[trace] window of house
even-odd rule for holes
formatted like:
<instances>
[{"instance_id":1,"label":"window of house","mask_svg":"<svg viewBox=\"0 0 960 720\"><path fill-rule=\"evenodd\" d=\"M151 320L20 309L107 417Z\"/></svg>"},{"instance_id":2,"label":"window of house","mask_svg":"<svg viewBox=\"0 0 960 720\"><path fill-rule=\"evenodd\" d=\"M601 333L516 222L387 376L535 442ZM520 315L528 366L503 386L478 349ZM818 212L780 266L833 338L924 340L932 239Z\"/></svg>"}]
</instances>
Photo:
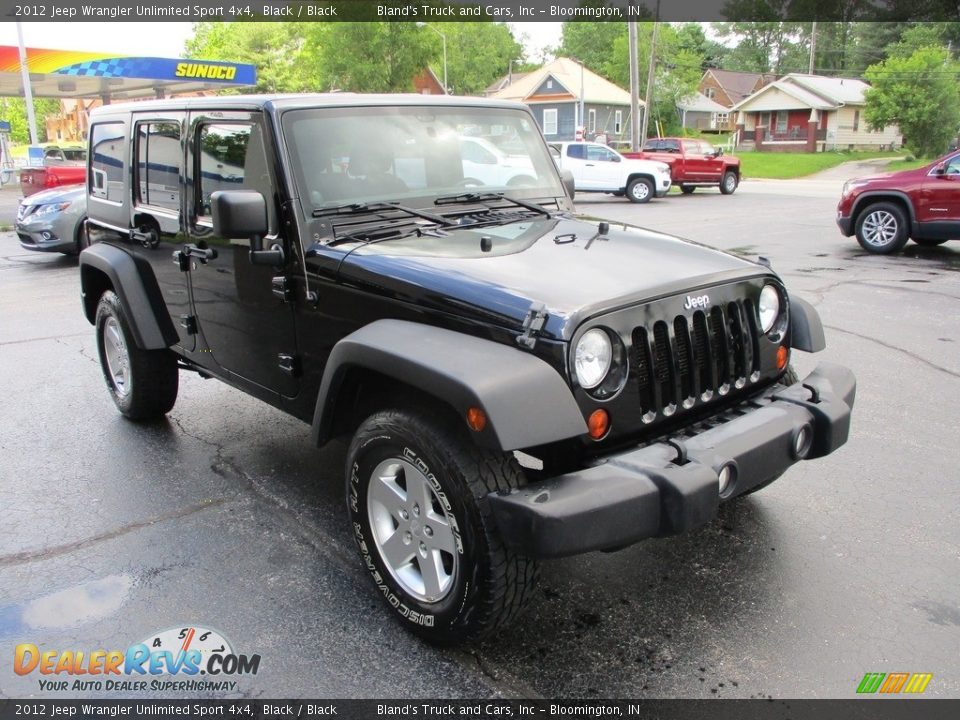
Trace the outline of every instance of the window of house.
<instances>
[{"instance_id":1,"label":"window of house","mask_svg":"<svg viewBox=\"0 0 960 720\"><path fill-rule=\"evenodd\" d=\"M180 126L174 122L139 123L136 130L137 182L137 202L167 209L176 212L180 210L180 186L179 182L181 166Z\"/></svg>"},{"instance_id":2,"label":"window of house","mask_svg":"<svg viewBox=\"0 0 960 720\"><path fill-rule=\"evenodd\" d=\"M546 88L548 89L552 89L553 87L553 81L552 79L548 79L546 82Z\"/></svg>"},{"instance_id":3,"label":"window of house","mask_svg":"<svg viewBox=\"0 0 960 720\"><path fill-rule=\"evenodd\" d=\"M860 118L860 111L855 109L854 113L853 128L854 132L859 130Z\"/></svg>"},{"instance_id":4,"label":"window of house","mask_svg":"<svg viewBox=\"0 0 960 720\"><path fill-rule=\"evenodd\" d=\"M617 135L621 134L622 130L622 111L618 109L615 113L614 131Z\"/></svg>"},{"instance_id":5,"label":"window of house","mask_svg":"<svg viewBox=\"0 0 960 720\"><path fill-rule=\"evenodd\" d=\"M787 132L788 120L788 112L778 111L776 114L776 133L781 134Z\"/></svg>"},{"instance_id":6,"label":"window of house","mask_svg":"<svg viewBox=\"0 0 960 720\"><path fill-rule=\"evenodd\" d=\"M90 165L89 191L92 197L118 202L122 201L124 167L123 161L126 135L123 122L95 124L90 130L92 158Z\"/></svg>"},{"instance_id":7,"label":"window of house","mask_svg":"<svg viewBox=\"0 0 960 720\"><path fill-rule=\"evenodd\" d=\"M757 124L766 128L770 129L770 112L760 112L759 117Z\"/></svg>"},{"instance_id":8,"label":"window of house","mask_svg":"<svg viewBox=\"0 0 960 720\"><path fill-rule=\"evenodd\" d=\"M717 126L722 127L727 125L729 121L729 113L715 113L715 122Z\"/></svg>"},{"instance_id":9,"label":"window of house","mask_svg":"<svg viewBox=\"0 0 960 720\"><path fill-rule=\"evenodd\" d=\"M558 110L554 108L552 109L543 109L543 129L544 135L556 135L558 131Z\"/></svg>"},{"instance_id":10,"label":"window of house","mask_svg":"<svg viewBox=\"0 0 960 720\"><path fill-rule=\"evenodd\" d=\"M596 132L596 109L588 109L588 128L589 132Z\"/></svg>"},{"instance_id":11,"label":"window of house","mask_svg":"<svg viewBox=\"0 0 960 720\"><path fill-rule=\"evenodd\" d=\"M707 98L712 99L715 97L715 88L711 87L707 87L703 92L703 93Z\"/></svg>"}]
</instances>

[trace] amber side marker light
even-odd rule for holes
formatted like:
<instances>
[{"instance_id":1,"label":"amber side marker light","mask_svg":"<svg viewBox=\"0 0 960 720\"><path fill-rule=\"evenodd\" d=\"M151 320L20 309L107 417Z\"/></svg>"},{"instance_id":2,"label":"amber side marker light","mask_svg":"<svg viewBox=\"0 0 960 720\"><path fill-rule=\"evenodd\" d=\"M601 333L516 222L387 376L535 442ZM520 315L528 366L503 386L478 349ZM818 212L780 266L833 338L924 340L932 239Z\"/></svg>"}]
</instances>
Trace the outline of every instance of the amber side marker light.
<instances>
[{"instance_id":1,"label":"amber side marker light","mask_svg":"<svg viewBox=\"0 0 960 720\"><path fill-rule=\"evenodd\" d=\"M777 351L776 359L777 365L778 370L782 370L786 367L788 358L788 349L784 346L780 346Z\"/></svg>"},{"instance_id":2,"label":"amber side marker light","mask_svg":"<svg viewBox=\"0 0 960 720\"><path fill-rule=\"evenodd\" d=\"M469 407L466 413L466 421L469 428L476 432L480 432L486 427L487 421L487 417L484 411L477 407Z\"/></svg>"},{"instance_id":3,"label":"amber side marker light","mask_svg":"<svg viewBox=\"0 0 960 720\"><path fill-rule=\"evenodd\" d=\"M590 414L587 422L588 428L588 432L591 438L595 440L599 440L607 434L610 426L610 420L608 412L604 409L598 409Z\"/></svg>"}]
</instances>

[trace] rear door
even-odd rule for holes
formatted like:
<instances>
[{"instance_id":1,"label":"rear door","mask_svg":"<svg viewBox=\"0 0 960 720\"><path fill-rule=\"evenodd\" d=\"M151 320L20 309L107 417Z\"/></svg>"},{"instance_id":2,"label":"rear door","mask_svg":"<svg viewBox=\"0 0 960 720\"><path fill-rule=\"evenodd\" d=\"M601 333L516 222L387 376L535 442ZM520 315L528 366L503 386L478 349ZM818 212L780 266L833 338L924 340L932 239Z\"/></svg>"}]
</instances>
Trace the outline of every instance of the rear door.
<instances>
[{"instance_id":1,"label":"rear door","mask_svg":"<svg viewBox=\"0 0 960 720\"><path fill-rule=\"evenodd\" d=\"M178 343L187 353L194 350L196 337L191 331L189 320L191 314L187 274L173 262L173 253L182 246L181 222L184 200L183 184L185 112L164 112L153 114L134 113L131 126L133 175L131 188L132 198L130 220L129 243L134 252L150 266L178 335Z\"/></svg>"},{"instance_id":2,"label":"rear door","mask_svg":"<svg viewBox=\"0 0 960 720\"><path fill-rule=\"evenodd\" d=\"M282 284L291 259L290 246L280 229L277 179L279 174L270 134L262 113L237 111L209 113L194 112L189 116L188 171L192 189L187 202L187 244L191 253L189 274L198 340L198 358L205 355L204 364L238 382L255 394L291 397L297 394L299 374L294 322L294 306L273 293L274 281ZM249 256L250 238L224 238L214 234L210 203L211 194L219 190L255 190L263 195L268 206L269 231L263 242L265 249L277 244L284 248L288 267L277 268L251 264Z\"/></svg>"}]
</instances>

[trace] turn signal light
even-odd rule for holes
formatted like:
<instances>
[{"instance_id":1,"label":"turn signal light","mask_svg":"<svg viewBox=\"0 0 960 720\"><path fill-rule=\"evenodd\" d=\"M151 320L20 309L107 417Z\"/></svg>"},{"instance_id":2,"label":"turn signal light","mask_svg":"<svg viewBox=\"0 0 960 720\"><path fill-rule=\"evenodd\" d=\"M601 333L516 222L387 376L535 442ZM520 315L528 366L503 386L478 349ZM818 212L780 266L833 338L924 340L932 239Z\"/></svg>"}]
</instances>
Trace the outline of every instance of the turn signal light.
<instances>
[{"instance_id":1,"label":"turn signal light","mask_svg":"<svg viewBox=\"0 0 960 720\"><path fill-rule=\"evenodd\" d=\"M469 407L466 413L466 421L469 428L476 432L480 432L486 427L487 421L487 417L484 411L477 407Z\"/></svg>"},{"instance_id":2,"label":"turn signal light","mask_svg":"<svg viewBox=\"0 0 960 720\"><path fill-rule=\"evenodd\" d=\"M608 412L604 409L596 409L589 417L587 422L589 434L592 439L598 440L604 437L607 433L610 426L610 420Z\"/></svg>"},{"instance_id":3,"label":"turn signal light","mask_svg":"<svg viewBox=\"0 0 960 720\"><path fill-rule=\"evenodd\" d=\"M777 366L778 370L782 370L786 367L788 359L788 351L786 347L781 345L777 350L776 361L777 359Z\"/></svg>"}]
</instances>

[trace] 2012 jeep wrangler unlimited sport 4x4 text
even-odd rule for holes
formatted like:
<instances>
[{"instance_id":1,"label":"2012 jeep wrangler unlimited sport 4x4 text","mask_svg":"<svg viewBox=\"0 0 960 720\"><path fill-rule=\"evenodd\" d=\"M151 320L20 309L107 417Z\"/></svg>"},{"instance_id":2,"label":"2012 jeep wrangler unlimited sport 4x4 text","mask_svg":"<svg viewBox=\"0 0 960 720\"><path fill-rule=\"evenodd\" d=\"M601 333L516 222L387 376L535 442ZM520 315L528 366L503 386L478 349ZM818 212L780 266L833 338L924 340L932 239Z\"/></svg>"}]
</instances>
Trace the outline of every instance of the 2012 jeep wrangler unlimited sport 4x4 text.
<instances>
[{"instance_id":1,"label":"2012 jeep wrangler unlimited sport 4x4 text","mask_svg":"<svg viewBox=\"0 0 960 720\"><path fill-rule=\"evenodd\" d=\"M198 98L102 107L91 113L88 184L90 246L80 256L84 312L94 326L105 382L120 412L133 420L159 417L174 407L181 368L212 376L312 424L315 444L351 437L345 471L347 509L361 559L390 608L408 627L434 643L472 640L506 624L531 596L539 559L621 548L643 539L685 532L713 519L720 504L769 484L794 463L830 454L846 441L856 384L849 369L823 363L800 383L788 366L791 349L815 352L825 347L821 322L812 306L789 295L770 268L648 230L581 219L573 214L571 179L558 171L532 115L523 105L468 98L334 94L329 96ZM475 155L476 137L498 148L492 164Z\"/></svg>"}]
</instances>

